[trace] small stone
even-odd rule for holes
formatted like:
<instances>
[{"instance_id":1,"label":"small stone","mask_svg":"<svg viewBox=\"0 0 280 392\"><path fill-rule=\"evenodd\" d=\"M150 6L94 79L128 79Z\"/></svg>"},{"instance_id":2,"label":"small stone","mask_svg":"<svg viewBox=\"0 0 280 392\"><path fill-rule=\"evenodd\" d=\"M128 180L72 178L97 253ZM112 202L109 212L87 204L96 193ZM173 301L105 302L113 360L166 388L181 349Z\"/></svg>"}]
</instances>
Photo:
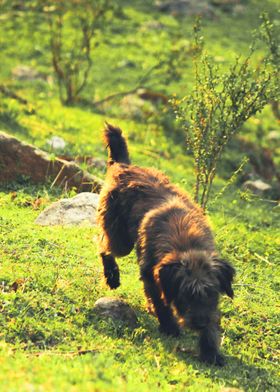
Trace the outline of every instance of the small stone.
<instances>
[{"instance_id":1,"label":"small stone","mask_svg":"<svg viewBox=\"0 0 280 392\"><path fill-rule=\"evenodd\" d=\"M55 225L66 226L76 225L91 226L96 226L96 212L99 198L98 194L87 192L83 192L72 198L66 199L62 199L52 204L43 211L36 219L35 223L44 226L51 226Z\"/></svg>"},{"instance_id":2,"label":"small stone","mask_svg":"<svg viewBox=\"0 0 280 392\"><path fill-rule=\"evenodd\" d=\"M122 60L117 63L117 66L120 68L134 68L136 67L136 63L133 61L125 59Z\"/></svg>"},{"instance_id":3,"label":"small stone","mask_svg":"<svg viewBox=\"0 0 280 392\"><path fill-rule=\"evenodd\" d=\"M156 20L151 20L144 22L142 26L141 25L141 30L145 31L148 30L163 30L165 27L165 25L160 22Z\"/></svg>"},{"instance_id":4,"label":"small stone","mask_svg":"<svg viewBox=\"0 0 280 392\"><path fill-rule=\"evenodd\" d=\"M257 195L261 195L265 192L273 188L268 184L259 179L254 181L252 180L247 181L243 184L243 188L246 190L249 190L255 194Z\"/></svg>"},{"instance_id":5,"label":"small stone","mask_svg":"<svg viewBox=\"0 0 280 392\"><path fill-rule=\"evenodd\" d=\"M127 303L122 300L116 298L108 297L102 297L95 302L94 310L101 316L106 318L108 317L114 320L123 322L132 328L137 328L137 317L134 311Z\"/></svg>"},{"instance_id":6,"label":"small stone","mask_svg":"<svg viewBox=\"0 0 280 392\"><path fill-rule=\"evenodd\" d=\"M92 158L87 161L88 168L89 167L93 167L97 169L99 169L103 171L106 171L107 165L107 161L101 158Z\"/></svg>"},{"instance_id":7,"label":"small stone","mask_svg":"<svg viewBox=\"0 0 280 392\"><path fill-rule=\"evenodd\" d=\"M233 6L232 10L232 14L236 16L238 16L244 14L246 10L246 7L244 5L240 4L237 4Z\"/></svg>"},{"instance_id":8,"label":"small stone","mask_svg":"<svg viewBox=\"0 0 280 392\"><path fill-rule=\"evenodd\" d=\"M52 136L48 141L47 139L47 144L51 146L52 149L59 150L64 149L66 145L66 143L63 138L62 138L58 136Z\"/></svg>"},{"instance_id":9,"label":"small stone","mask_svg":"<svg viewBox=\"0 0 280 392\"><path fill-rule=\"evenodd\" d=\"M156 109L152 103L144 100L145 99L140 98L137 94L130 94L125 97L121 100L120 105L122 111L124 115L130 118L138 119L139 120L150 116L156 113Z\"/></svg>"},{"instance_id":10,"label":"small stone","mask_svg":"<svg viewBox=\"0 0 280 392\"><path fill-rule=\"evenodd\" d=\"M275 130L270 132L269 132L267 136L267 139L274 142L279 142L280 144L280 132Z\"/></svg>"},{"instance_id":11,"label":"small stone","mask_svg":"<svg viewBox=\"0 0 280 392\"><path fill-rule=\"evenodd\" d=\"M13 67L12 74L13 78L14 78L21 81L32 81L37 79L41 79L41 77L38 71L35 69L29 66L25 65L19 65L14 68Z\"/></svg>"},{"instance_id":12,"label":"small stone","mask_svg":"<svg viewBox=\"0 0 280 392\"><path fill-rule=\"evenodd\" d=\"M156 7L161 11L170 13L175 16L180 15L187 15L191 16L200 14L199 15L207 17L212 17L214 14L214 8L205 0L156 0Z\"/></svg>"}]
</instances>

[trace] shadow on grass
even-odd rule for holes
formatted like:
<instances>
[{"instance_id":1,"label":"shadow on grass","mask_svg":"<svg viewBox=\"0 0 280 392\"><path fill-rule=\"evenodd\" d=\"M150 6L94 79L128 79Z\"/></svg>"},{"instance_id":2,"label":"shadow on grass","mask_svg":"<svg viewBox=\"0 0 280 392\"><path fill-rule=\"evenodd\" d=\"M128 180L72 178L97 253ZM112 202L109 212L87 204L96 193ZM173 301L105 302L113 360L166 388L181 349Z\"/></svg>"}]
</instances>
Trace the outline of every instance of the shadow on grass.
<instances>
[{"instance_id":1,"label":"shadow on grass","mask_svg":"<svg viewBox=\"0 0 280 392\"><path fill-rule=\"evenodd\" d=\"M31 184L29 177L19 176L17 181L13 181L6 183L0 183L0 191L4 193L9 194L15 191L21 191L22 194L27 194L25 195L33 198L37 198L43 195L48 195L52 199L60 198L66 195L66 193L63 188L55 187L51 188L52 181L48 180L43 184Z\"/></svg>"},{"instance_id":2,"label":"shadow on grass","mask_svg":"<svg viewBox=\"0 0 280 392\"><path fill-rule=\"evenodd\" d=\"M0 130L3 131L10 133L11 135L18 134L19 134L25 137L29 137L29 130L25 127L20 124L18 120L16 115L11 111L6 111L0 112Z\"/></svg>"},{"instance_id":3,"label":"shadow on grass","mask_svg":"<svg viewBox=\"0 0 280 392\"><path fill-rule=\"evenodd\" d=\"M226 387L241 388L245 390L260 391L277 391L279 387L276 374L260 366L246 363L243 360L233 356L227 356L222 348L222 352L226 357L226 365L222 367L213 366L201 363L198 358L198 351L197 347L198 339L197 335L193 332L186 329L183 330L180 338L167 337L158 331L158 324L156 319L141 309L137 309L137 314L139 322L139 336L136 329L130 328L122 323L115 322L109 319L100 323L100 319L96 318L93 311L90 311L87 316L87 320L92 327L94 322L94 328L101 334L114 339L124 338L139 347L144 347L146 338L155 339L155 350L158 341L163 344L165 351L177 357L177 359L184 362L200 373L204 374L215 382L224 384Z\"/></svg>"},{"instance_id":4,"label":"shadow on grass","mask_svg":"<svg viewBox=\"0 0 280 392\"><path fill-rule=\"evenodd\" d=\"M148 15L152 13L156 13L157 9L154 3L149 0L135 0L132 2L129 0L124 0L124 1L123 5L127 7L133 8L135 10L139 12L147 13Z\"/></svg>"},{"instance_id":5,"label":"shadow on grass","mask_svg":"<svg viewBox=\"0 0 280 392\"><path fill-rule=\"evenodd\" d=\"M222 368L207 365L198 361L197 344L197 336L191 331L183 330L181 338L176 338L168 337L158 332L158 324L156 319L141 308L137 307L136 312L138 319L138 327L134 329L121 322L116 321L99 317L92 307L87 307L83 306L79 308L79 314L83 314L84 318L82 324L80 317L71 316L67 318L69 323L77 330L83 329L85 333L91 335L93 329L97 334L117 340L122 339L127 343L128 347L132 345L138 348L134 352L141 354L152 347L156 353L160 346L163 346L164 351L169 355L170 361L170 369L174 366L172 359L173 357L189 366L191 371L197 373L199 382L199 374L203 374L214 382L229 387L238 387L244 389L244 391L278 391L279 387L276 374L273 370L265 369L262 364L246 363L241 359L233 356L227 356L227 365ZM28 323L15 335L15 331L11 330L10 336L6 335L6 341L12 344L15 343L15 336L17 342L27 343L31 340L34 347L45 350L51 350L60 345L65 337L65 333L70 333L67 329L61 335L57 335L57 330L54 329L52 334L47 333L47 339L41 325L36 329L36 323L32 323L32 329ZM92 354L95 350L85 348L81 351L75 355ZM75 306L75 300L67 296L63 296L63 303L71 303ZM27 307L30 301L23 298L21 302L17 302L17 306ZM33 310L34 316L39 313L37 309ZM41 312L45 312L44 305ZM64 321L66 316L62 316ZM162 349L158 352L162 354Z\"/></svg>"}]
</instances>

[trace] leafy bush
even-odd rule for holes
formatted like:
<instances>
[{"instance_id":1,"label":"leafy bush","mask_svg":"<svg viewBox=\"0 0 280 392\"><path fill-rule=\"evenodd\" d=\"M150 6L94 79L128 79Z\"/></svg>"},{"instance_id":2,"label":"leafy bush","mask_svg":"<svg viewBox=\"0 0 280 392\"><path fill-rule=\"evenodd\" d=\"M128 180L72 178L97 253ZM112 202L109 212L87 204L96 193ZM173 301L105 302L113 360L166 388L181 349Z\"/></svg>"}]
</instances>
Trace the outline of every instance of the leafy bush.
<instances>
[{"instance_id":1,"label":"leafy bush","mask_svg":"<svg viewBox=\"0 0 280 392\"><path fill-rule=\"evenodd\" d=\"M271 98L272 92L272 86L268 61L264 61L262 66L255 70L250 64L254 48L252 45L250 53L245 60L238 59L226 72L222 71L204 51L194 58L195 70L195 86L193 92L180 100L174 100L176 115L181 127L185 130L188 147L193 154L196 179L195 188L195 200L205 209L207 204L219 159L229 141L241 128L245 121L263 108ZM194 27L195 44L202 47L203 43L200 34L200 26L199 21Z\"/></svg>"},{"instance_id":2,"label":"leafy bush","mask_svg":"<svg viewBox=\"0 0 280 392\"><path fill-rule=\"evenodd\" d=\"M273 67L274 75L274 97L271 102L272 110L276 118L280 121L280 111L279 107L280 95L280 87L279 83L280 71L280 39L279 41L280 34L279 23L277 27L270 19L266 13L261 14L262 23L260 33L261 37L267 45L269 52L269 58L271 63Z\"/></svg>"},{"instance_id":3,"label":"leafy bush","mask_svg":"<svg viewBox=\"0 0 280 392\"><path fill-rule=\"evenodd\" d=\"M280 34L279 28L279 24L278 27L274 24L273 24L266 13L263 13L261 16L262 21L261 30L261 37L263 38L267 45L270 53L270 58L272 63L275 68L275 70L278 74L279 76L280 72L280 51L279 32ZM279 92L279 87L278 89L278 94Z\"/></svg>"}]
</instances>

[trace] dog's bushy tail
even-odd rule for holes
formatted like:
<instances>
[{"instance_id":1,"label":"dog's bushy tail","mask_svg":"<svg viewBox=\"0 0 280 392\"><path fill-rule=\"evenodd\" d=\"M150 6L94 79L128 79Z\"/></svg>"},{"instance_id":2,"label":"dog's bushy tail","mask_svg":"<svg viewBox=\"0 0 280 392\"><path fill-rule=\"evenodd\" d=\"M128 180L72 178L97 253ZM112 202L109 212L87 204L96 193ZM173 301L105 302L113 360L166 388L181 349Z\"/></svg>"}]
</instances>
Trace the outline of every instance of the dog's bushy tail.
<instances>
[{"instance_id":1,"label":"dog's bushy tail","mask_svg":"<svg viewBox=\"0 0 280 392\"><path fill-rule=\"evenodd\" d=\"M109 166L116 162L130 164L129 154L128 151L127 144L125 139L122 135L121 129L106 122L105 123L104 137L108 148L108 166Z\"/></svg>"}]
</instances>

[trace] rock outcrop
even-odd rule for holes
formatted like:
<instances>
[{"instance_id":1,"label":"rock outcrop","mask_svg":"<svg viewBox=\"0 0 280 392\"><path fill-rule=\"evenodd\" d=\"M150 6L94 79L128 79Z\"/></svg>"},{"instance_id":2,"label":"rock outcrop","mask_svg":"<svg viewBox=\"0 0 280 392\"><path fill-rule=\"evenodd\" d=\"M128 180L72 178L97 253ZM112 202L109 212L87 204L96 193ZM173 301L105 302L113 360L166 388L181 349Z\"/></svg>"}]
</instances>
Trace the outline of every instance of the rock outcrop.
<instances>
[{"instance_id":1,"label":"rock outcrop","mask_svg":"<svg viewBox=\"0 0 280 392\"><path fill-rule=\"evenodd\" d=\"M32 183L44 183L49 180L53 186L60 186L69 189L75 187L78 192L99 192L103 183L94 176L89 173L82 170L78 165L73 162L69 162L65 160L57 158L54 159L45 152L29 144L25 143L10 135L4 132L0 132L0 183L6 183L24 178L28 178Z\"/></svg>"}]
</instances>

